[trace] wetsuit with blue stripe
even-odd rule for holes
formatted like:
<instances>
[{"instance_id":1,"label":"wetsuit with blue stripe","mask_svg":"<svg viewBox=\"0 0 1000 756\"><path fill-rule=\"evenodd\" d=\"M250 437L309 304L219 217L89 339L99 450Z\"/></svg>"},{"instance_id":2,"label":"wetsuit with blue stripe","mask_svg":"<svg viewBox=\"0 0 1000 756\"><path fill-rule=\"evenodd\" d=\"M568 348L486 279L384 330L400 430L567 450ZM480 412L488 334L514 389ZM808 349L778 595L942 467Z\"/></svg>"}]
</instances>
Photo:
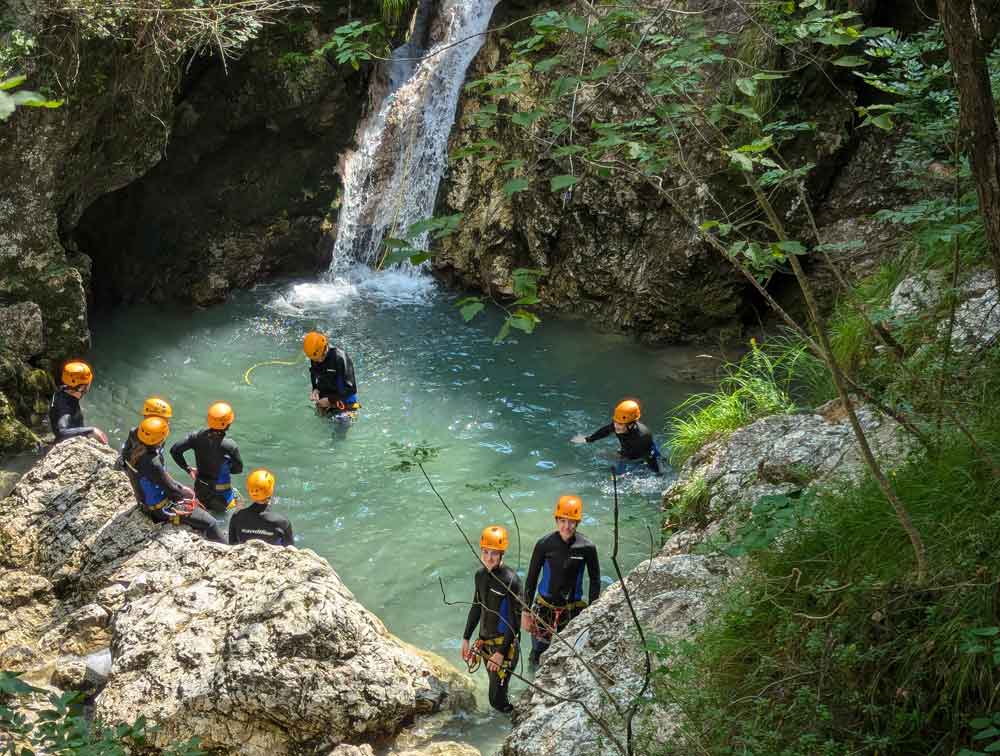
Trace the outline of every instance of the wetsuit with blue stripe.
<instances>
[{"instance_id":1,"label":"wetsuit with blue stripe","mask_svg":"<svg viewBox=\"0 0 1000 756\"><path fill-rule=\"evenodd\" d=\"M659 459L660 453L650 430L640 422L635 422L627 425L625 433L616 433L613 424L605 425L585 438L589 444L615 433L620 445L619 453L620 459L616 467L616 471L621 474L638 465L644 464L659 476L660 472Z\"/></svg>"},{"instance_id":2,"label":"wetsuit with blue stripe","mask_svg":"<svg viewBox=\"0 0 1000 756\"><path fill-rule=\"evenodd\" d=\"M517 664L522 603L521 582L515 571L500 563L492 572L483 567L477 571L474 579L475 589L473 601L469 611L463 638L469 641L478 623L480 640L483 644L483 653L487 658L495 652L500 652L512 670ZM511 677L504 669L499 672L489 672L489 699L491 706L499 711L508 712L512 710L507 692Z\"/></svg>"},{"instance_id":3,"label":"wetsuit with blue stripe","mask_svg":"<svg viewBox=\"0 0 1000 756\"><path fill-rule=\"evenodd\" d=\"M243 473L243 464L238 447L232 439L226 438L226 431L206 428L190 434L183 440L174 444L170 450L171 456L178 466L190 473L192 468L185 459L185 452L194 449L197 474L194 487L197 497L208 509L218 514L224 514L235 496L231 481L231 475Z\"/></svg>"},{"instance_id":4,"label":"wetsuit with blue stripe","mask_svg":"<svg viewBox=\"0 0 1000 756\"><path fill-rule=\"evenodd\" d=\"M132 457L126 461L136 476L138 500L142 511L156 522L171 522L175 524L183 523L202 532L210 540L225 544L225 536L212 516L204 509L196 508L188 515L180 517L173 514L171 505L187 499L187 493L182 486L167 473L165 468L162 447L151 447L143 445L132 452Z\"/></svg>"},{"instance_id":5,"label":"wetsuit with blue stripe","mask_svg":"<svg viewBox=\"0 0 1000 756\"><path fill-rule=\"evenodd\" d=\"M587 605L582 601L584 569L588 574L589 582L588 603L592 603L598 598L600 591L600 570L597 550L594 544L577 531L569 542L564 541L559 532L555 531L539 540L534 548L525 583L525 605L535 604L532 610L541 621L539 625L546 625L558 632ZM539 633L532 640L532 656L535 661L550 646L551 631L539 626ZM536 587L539 601L535 602Z\"/></svg>"},{"instance_id":6,"label":"wetsuit with blue stripe","mask_svg":"<svg viewBox=\"0 0 1000 756\"><path fill-rule=\"evenodd\" d=\"M338 347L330 347L323 361L310 361L310 377L312 388L317 391L321 399L328 399L333 407L332 412L344 411L336 407L337 402L342 402L346 410L357 409L357 384L353 362L346 352Z\"/></svg>"}]
</instances>

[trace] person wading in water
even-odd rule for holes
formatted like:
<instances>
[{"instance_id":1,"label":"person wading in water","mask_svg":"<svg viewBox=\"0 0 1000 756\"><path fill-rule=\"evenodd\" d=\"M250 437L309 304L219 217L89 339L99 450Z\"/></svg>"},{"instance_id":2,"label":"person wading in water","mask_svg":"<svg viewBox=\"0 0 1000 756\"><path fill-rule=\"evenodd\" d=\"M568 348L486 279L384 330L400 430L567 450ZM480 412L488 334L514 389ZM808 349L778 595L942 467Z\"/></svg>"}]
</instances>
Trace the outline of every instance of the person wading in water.
<instances>
[{"instance_id":1,"label":"person wading in water","mask_svg":"<svg viewBox=\"0 0 1000 756\"><path fill-rule=\"evenodd\" d=\"M554 513L557 530L541 538L534 547L525 583L524 606L532 606L531 612L522 613L522 628L532 633L532 651L528 661L533 665L538 665L541 655L549 647L553 632L561 632L569 621L588 605L582 601L583 574L585 567L589 577L589 603L593 603L598 598L600 590L600 569L596 546L576 530L582 518L583 501L576 495L564 495L558 499Z\"/></svg>"},{"instance_id":2,"label":"person wading in water","mask_svg":"<svg viewBox=\"0 0 1000 756\"><path fill-rule=\"evenodd\" d=\"M641 414L639 403L628 398L617 405L613 414L613 422L600 428L588 436L579 434L570 439L575 443L592 443L615 433L620 445L619 460L615 467L617 473L622 474L639 465L644 464L657 475L661 473L659 462L660 453L650 430L639 421Z\"/></svg>"},{"instance_id":3,"label":"person wading in water","mask_svg":"<svg viewBox=\"0 0 1000 756\"><path fill-rule=\"evenodd\" d=\"M507 693L511 677L509 671L515 669L519 652L519 630L522 605L521 582L514 570L501 563L509 542L506 528L495 525L483 529L480 541L482 567L474 574L474 598L468 614L461 647L461 655L473 672L484 658L489 677L489 702L494 709L505 713L513 711ZM470 647L470 638L479 624L479 639Z\"/></svg>"},{"instance_id":4,"label":"person wading in water","mask_svg":"<svg viewBox=\"0 0 1000 756\"><path fill-rule=\"evenodd\" d=\"M357 396L357 384L353 362L348 354L338 347L330 347L326 336L315 331L307 334L303 342L303 351L310 360L311 400L318 411L327 414L332 414L339 420L348 420L360 407Z\"/></svg>"}]
</instances>

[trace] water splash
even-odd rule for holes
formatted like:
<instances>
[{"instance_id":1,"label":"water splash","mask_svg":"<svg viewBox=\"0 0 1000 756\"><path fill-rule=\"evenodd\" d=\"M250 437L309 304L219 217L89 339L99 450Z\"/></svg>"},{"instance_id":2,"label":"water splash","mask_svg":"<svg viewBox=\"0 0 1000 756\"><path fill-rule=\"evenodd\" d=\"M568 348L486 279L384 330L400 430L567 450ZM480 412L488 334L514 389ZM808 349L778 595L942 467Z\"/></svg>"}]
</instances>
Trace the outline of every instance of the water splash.
<instances>
[{"instance_id":1,"label":"water splash","mask_svg":"<svg viewBox=\"0 0 1000 756\"><path fill-rule=\"evenodd\" d=\"M432 29L429 52L411 71L406 81L391 90L359 140L360 148L346 159L344 170L345 195L338 223L338 235L328 276L335 279L343 268L357 262L379 268L383 238L402 235L410 225L433 214L439 184L447 165L447 145L467 68L482 46L492 11L499 0L444 0ZM395 55L391 77L400 78L407 69L405 55ZM426 248L426 234L412 241L420 248Z\"/></svg>"},{"instance_id":2,"label":"water splash","mask_svg":"<svg viewBox=\"0 0 1000 756\"><path fill-rule=\"evenodd\" d=\"M364 265L355 265L341 270L337 275L326 281L295 284L273 298L269 306L278 312L288 315L309 315L350 310L356 301L361 300L388 307L430 303L435 291L434 281L429 277L409 275L406 271L392 270L377 272Z\"/></svg>"}]
</instances>

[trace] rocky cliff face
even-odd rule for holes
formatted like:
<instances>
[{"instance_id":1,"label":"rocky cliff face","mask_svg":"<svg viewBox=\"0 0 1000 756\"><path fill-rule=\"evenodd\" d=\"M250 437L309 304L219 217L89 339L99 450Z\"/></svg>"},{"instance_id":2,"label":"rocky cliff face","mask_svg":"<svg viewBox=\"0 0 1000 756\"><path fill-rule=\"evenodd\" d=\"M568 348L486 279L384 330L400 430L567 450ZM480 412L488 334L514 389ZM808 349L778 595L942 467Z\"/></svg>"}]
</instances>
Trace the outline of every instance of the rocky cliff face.
<instances>
[{"instance_id":1,"label":"rocky cliff face","mask_svg":"<svg viewBox=\"0 0 1000 756\"><path fill-rule=\"evenodd\" d=\"M757 300L749 285L636 173L619 172L603 178L577 161L573 172L568 159L553 158L548 130L514 127L507 116L496 118L494 126L481 126L477 117L487 105L497 105L477 91L464 95L451 145L453 154L492 140L501 159L488 164L471 157L454 160L440 200L441 212L465 214L459 232L443 241L433 267L446 280L501 297L511 294L511 270L521 267L543 270L538 293L544 307L658 342L705 342L739 334L745 319L768 319L766 306L753 315ZM801 118L816 123L814 134L795 143L793 151L816 165L807 188L822 242L860 241L860 247L838 261L849 279L867 272L875 261L896 250L899 235L867 218L875 210L913 199L890 173L894 142L884 135L854 130L852 82L839 82L836 97L821 84L802 81L796 96ZM719 216L712 195L736 207L753 198L740 195L737 176L693 133L675 135L698 181L682 176L662 176L664 186L687 216L699 222ZM639 106L645 96L641 73L581 89L574 105L589 121L625 122L651 115ZM529 84L501 98L500 114L527 113L545 106L548 88L558 77L579 75L578 71L560 63L548 74L533 73ZM469 79L480 79L510 63L514 44L532 33L523 23L490 37L475 63ZM697 10L711 27L766 48L766 41L743 36L749 27L737 4L704 0L684 7ZM530 165L531 188L507 197L502 187L513 176L500 165L515 156ZM809 239L813 231L795 196L776 198L786 223ZM571 172L581 179L570 191L550 192L549 178ZM778 275L770 283L775 294L793 305L796 293L788 281ZM527 16L531 9L521 7L507 17ZM819 268L820 280L833 283L832 274ZM831 294L836 288L819 284L820 289Z\"/></svg>"},{"instance_id":2,"label":"rocky cliff face","mask_svg":"<svg viewBox=\"0 0 1000 756\"><path fill-rule=\"evenodd\" d=\"M107 722L131 721L140 714L161 727L152 740L161 746L197 735L205 746L225 753L278 754L390 739L414 716L472 704L470 683L444 660L401 643L357 601L328 564L309 550L272 547L257 541L237 547L208 543L179 526L153 524L136 509L125 475L112 469L115 452L87 438L57 444L0 505L1 580L0 663L38 683L87 687L88 668L96 667L92 657L111 654L96 706L97 716Z\"/></svg>"},{"instance_id":3,"label":"rocky cliff face","mask_svg":"<svg viewBox=\"0 0 1000 756\"><path fill-rule=\"evenodd\" d=\"M0 453L28 447L36 441L28 428L37 423L53 387L34 370L54 371L62 360L84 353L89 344L88 303L176 299L205 303L221 300L231 288L250 285L273 273L321 268L329 253L325 239L337 197L336 158L348 142L364 103L364 74L298 53L321 44L321 34L341 22L340 14L273 27L238 60L222 61L214 57L165 61L153 48L96 34L71 41L39 4L9 3L2 11L4 27L18 30L51 55L27 55L17 64L28 76L27 85L66 99L59 109L20 108L0 129L0 173L5 179L0 205L0 310L29 326L23 339L9 329L0 330ZM372 3L355 3L355 12L368 11Z\"/></svg>"}]
</instances>

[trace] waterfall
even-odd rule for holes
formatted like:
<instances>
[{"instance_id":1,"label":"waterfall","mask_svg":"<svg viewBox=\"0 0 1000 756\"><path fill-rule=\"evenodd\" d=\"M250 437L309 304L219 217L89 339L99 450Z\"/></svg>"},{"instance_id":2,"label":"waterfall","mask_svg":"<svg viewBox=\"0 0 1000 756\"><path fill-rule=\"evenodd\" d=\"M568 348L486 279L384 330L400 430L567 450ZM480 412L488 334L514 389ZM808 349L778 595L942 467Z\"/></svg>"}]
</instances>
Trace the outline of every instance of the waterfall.
<instances>
[{"instance_id":1,"label":"waterfall","mask_svg":"<svg viewBox=\"0 0 1000 756\"><path fill-rule=\"evenodd\" d=\"M443 0L431 31L430 48L419 61L406 60L421 52L418 32L426 25L429 3L420 3L410 42L395 51L389 67L389 91L375 116L370 119L358 141L359 148L345 160L343 172L345 190L330 273L358 262L374 267L379 263L383 238L403 235L410 224L433 215L438 188L447 164L447 144L468 66L481 48L492 12L498 0ZM426 234L414 241L417 247L426 248Z\"/></svg>"}]
</instances>

